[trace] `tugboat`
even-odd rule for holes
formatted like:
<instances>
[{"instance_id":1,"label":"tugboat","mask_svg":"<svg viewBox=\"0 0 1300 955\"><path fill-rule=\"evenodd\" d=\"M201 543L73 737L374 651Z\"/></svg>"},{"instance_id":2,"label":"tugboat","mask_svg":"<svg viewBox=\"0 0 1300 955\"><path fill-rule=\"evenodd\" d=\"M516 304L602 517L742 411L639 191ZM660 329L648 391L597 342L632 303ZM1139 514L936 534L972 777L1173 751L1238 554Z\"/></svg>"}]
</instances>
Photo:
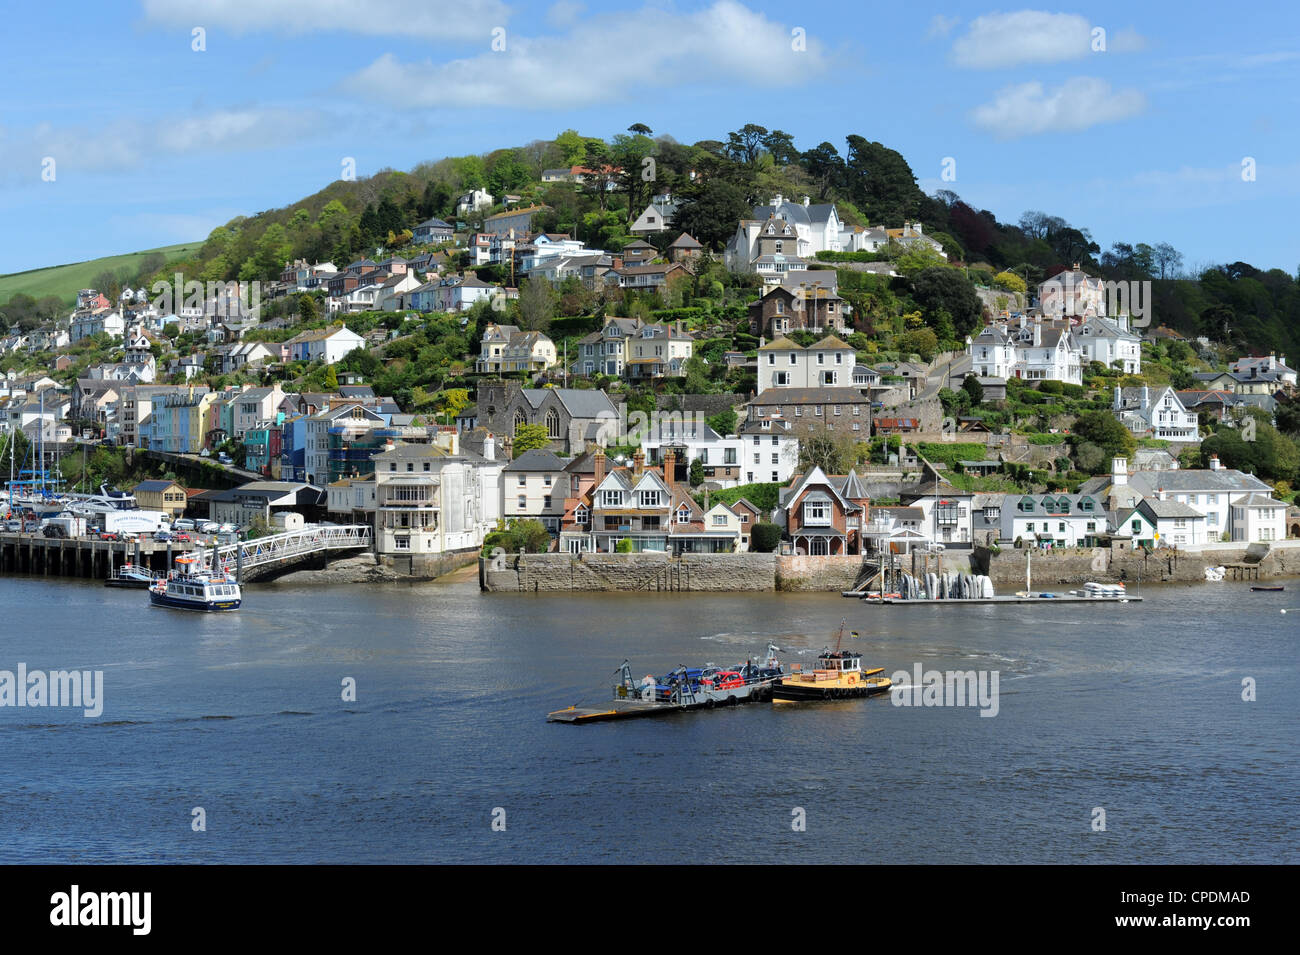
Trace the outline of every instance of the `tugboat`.
<instances>
[{"instance_id":1,"label":"tugboat","mask_svg":"<svg viewBox=\"0 0 1300 955\"><path fill-rule=\"evenodd\" d=\"M835 650L825 649L819 654L816 668L810 671L800 669L799 665L792 665L790 675L777 680L772 687L772 699L774 703L814 702L867 697L888 692L892 685L890 678L880 676L884 667L863 671L858 651L841 649L846 621L842 621Z\"/></svg>"},{"instance_id":2,"label":"tugboat","mask_svg":"<svg viewBox=\"0 0 1300 955\"><path fill-rule=\"evenodd\" d=\"M241 588L236 579L225 571L215 572L207 570L199 559L191 555L183 555L176 559L176 569L169 573L166 578L155 581L149 588L150 605L205 612L233 611L239 608L242 602Z\"/></svg>"}]
</instances>

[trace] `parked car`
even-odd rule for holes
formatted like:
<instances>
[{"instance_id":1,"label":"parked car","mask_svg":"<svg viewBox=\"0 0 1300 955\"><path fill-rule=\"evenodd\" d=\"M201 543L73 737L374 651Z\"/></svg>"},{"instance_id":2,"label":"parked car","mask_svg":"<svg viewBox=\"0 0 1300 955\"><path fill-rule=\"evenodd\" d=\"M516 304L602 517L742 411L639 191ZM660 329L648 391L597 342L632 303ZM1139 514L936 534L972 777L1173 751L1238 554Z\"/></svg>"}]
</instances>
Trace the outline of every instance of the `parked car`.
<instances>
[{"instance_id":1,"label":"parked car","mask_svg":"<svg viewBox=\"0 0 1300 955\"><path fill-rule=\"evenodd\" d=\"M170 542L174 539L172 534L169 531L161 530L154 534L154 540L158 542Z\"/></svg>"},{"instance_id":2,"label":"parked car","mask_svg":"<svg viewBox=\"0 0 1300 955\"><path fill-rule=\"evenodd\" d=\"M196 521L186 518L181 518L173 523L171 528L173 532L194 530L196 526Z\"/></svg>"},{"instance_id":3,"label":"parked car","mask_svg":"<svg viewBox=\"0 0 1300 955\"><path fill-rule=\"evenodd\" d=\"M198 524L197 529L200 533L207 534L214 534L218 532L221 526L218 522L210 521L205 521Z\"/></svg>"},{"instance_id":4,"label":"parked car","mask_svg":"<svg viewBox=\"0 0 1300 955\"><path fill-rule=\"evenodd\" d=\"M238 526L232 523L222 523L218 529L218 533L225 535L238 533Z\"/></svg>"},{"instance_id":5,"label":"parked car","mask_svg":"<svg viewBox=\"0 0 1300 955\"><path fill-rule=\"evenodd\" d=\"M233 459L225 452L219 452L218 457L219 462L223 464L229 465L233 464Z\"/></svg>"},{"instance_id":6,"label":"parked car","mask_svg":"<svg viewBox=\"0 0 1300 955\"><path fill-rule=\"evenodd\" d=\"M189 533L182 531L173 533L173 541L178 542L184 542L186 543L191 542L192 539Z\"/></svg>"},{"instance_id":7,"label":"parked car","mask_svg":"<svg viewBox=\"0 0 1300 955\"><path fill-rule=\"evenodd\" d=\"M716 689L727 689L744 687L744 679L738 671L724 670L715 673L711 676L703 678L701 682L710 684Z\"/></svg>"},{"instance_id":8,"label":"parked car","mask_svg":"<svg viewBox=\"0 0 1300 955\"><path fill-rule=\"evenodd\" d=\"M99 534L99 539L103 541L121 541L124 539L121 533L113 531L101 531Z\"/></svg>"}]
</instances>

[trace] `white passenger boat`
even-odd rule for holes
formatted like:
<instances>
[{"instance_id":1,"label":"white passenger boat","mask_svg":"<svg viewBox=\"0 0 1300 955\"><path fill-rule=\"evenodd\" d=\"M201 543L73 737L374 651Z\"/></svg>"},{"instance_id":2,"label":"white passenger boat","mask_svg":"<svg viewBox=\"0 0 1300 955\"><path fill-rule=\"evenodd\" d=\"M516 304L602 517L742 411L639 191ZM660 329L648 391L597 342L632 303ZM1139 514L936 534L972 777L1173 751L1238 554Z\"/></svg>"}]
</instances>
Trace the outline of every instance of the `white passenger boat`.
<instances>
[{"instance_id":1,"label":"white passenger boat","mask_svg":"<svg viewBox=\"0 0 1300 955\"><path fill-rule=\"evenodd\" d=\"M213 572L205 568L199 559L191 555L183 555L176 559L176 569L149 587L150 605L205 612L233 611L239 608L242 602L241 588L236 579L225 571Z\"/></svg>"}]
</instances>

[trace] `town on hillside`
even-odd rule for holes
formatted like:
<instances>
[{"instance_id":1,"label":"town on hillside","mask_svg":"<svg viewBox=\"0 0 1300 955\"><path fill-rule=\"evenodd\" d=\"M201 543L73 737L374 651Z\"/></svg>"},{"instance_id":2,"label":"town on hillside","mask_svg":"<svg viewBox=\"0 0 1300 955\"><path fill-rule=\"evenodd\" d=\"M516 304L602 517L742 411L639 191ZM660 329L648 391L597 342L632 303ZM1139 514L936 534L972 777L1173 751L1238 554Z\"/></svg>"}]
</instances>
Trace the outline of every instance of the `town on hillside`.
<instances>
[{"instance_id":1,"label":"town on hillside","mask_svg":"<svg viewBox=\"0 0 1300 955\"><path fill-rule=\"evenodd\" d=\"M1273 334L1216 305L1185 322L1180 288L1206 283L1181 274L1173 247L1119 244L1103 254L1083 231L1036 212L1007 227L948 195L923 196L905 164L886 191L862 170L897 169L898 154L853 136L845 159L828 144L800 154L784 134L749 125L725 141L682 148L637 126L611 144L566 133L541 147L437 164L426 182L382 174L364 206L340 184L259 224L215 229L196 262L156 262L134 276L107 274L69 307L18 295L0 309L0 410L9 475L8 530L31 529L15 496L119 484L169 502L170 517L243 525L289 510L312 520L371 527L377 557L419 575L457 555L503 552L851 555L984 547L1194 549L1218 543L1264 544L1300 536L1293 486L1300 473L1300 396L1285 352L1251 344ZM639 177L645 157L658 159L655 180Z\"/></svg>"}]
</instances>

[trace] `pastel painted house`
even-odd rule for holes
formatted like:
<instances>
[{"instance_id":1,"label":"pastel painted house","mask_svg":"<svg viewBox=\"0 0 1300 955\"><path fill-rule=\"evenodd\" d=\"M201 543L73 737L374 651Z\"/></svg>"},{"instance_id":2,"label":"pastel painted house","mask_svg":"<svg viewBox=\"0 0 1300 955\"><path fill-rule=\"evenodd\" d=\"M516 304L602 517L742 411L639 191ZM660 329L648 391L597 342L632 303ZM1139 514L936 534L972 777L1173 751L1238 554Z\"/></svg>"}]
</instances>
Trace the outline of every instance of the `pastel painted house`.
<instances>
[{"instance_id":1,"label":"pastel painted house","mask_svg":"<svg viewBox=\"0 0 1300 955\"><path fill-rule=\"evenodd\" d=\"M322 361L326 364L334 364L350 352L364 344L364 338L344 327L333 327L304 332L285 343L288 360L315 361Z\"/></svg>"}]
</instances>

